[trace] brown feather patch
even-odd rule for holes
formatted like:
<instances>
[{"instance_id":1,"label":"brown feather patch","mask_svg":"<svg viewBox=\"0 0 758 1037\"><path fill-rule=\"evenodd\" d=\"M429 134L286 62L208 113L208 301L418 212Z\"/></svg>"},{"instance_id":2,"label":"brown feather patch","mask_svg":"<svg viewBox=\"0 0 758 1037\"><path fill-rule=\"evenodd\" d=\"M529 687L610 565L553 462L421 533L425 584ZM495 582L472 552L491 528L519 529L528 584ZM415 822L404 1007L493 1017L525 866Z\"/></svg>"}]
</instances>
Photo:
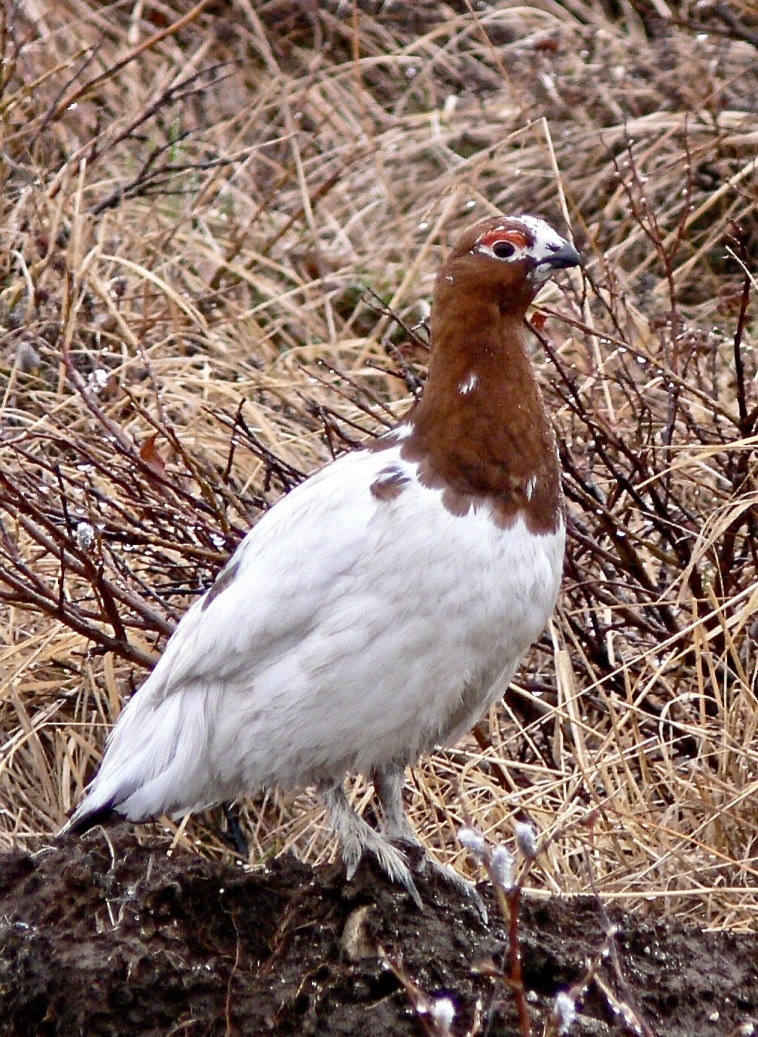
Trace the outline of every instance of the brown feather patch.
<instances>
[{"instance_id":1,"label":"brown feather patch","mask_svg":"<svg viewBox=\"0 0 758 1037\"><path fill-rule=\"evenodd\" d=\"M377 499L389 502L396 499L401 493L410 480L400 467L393 465L389 465L381 470L377 477L371 485L370 492Z\"/></svg>"}]
</instances>

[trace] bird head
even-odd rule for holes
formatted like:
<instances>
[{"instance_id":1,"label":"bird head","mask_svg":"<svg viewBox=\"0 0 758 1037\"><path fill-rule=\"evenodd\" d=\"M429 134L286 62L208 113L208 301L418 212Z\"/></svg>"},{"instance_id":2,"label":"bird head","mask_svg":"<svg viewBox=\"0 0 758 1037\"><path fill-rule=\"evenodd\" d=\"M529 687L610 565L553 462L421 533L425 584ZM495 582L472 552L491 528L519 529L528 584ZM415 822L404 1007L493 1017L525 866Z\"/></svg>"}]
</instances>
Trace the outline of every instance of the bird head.
<instances>
[{"instance_id":1,"label":"bird head","mask_svg":"<svg viewBox=\"0 0 758 1037\"><path fill-rule=\"evenodd\" d=\"M461 236L453 248L438 276L437 289L444 294L448 288L467 286L485 295L495 294L501 307L506 306L525 311L543 283L560 270L581 264L581 257L572 244L562 237L547 222L532 216L522 215L513 217L495 216L481 221Z\"/></svg>"}]
</instances>

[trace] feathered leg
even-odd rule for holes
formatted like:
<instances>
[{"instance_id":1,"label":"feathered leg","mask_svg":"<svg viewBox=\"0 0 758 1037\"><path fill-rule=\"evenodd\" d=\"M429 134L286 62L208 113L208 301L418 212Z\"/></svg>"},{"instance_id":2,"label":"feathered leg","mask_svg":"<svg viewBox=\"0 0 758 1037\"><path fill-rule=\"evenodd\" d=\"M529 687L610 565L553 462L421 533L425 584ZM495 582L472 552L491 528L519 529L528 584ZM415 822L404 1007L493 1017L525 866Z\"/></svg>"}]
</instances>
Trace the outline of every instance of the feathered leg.
<instances>
[{"instance_id":1,"label":"feathered leg","mask_svg":"<svg viewBox=\"0 0 758 1037\"><path fill-rule=\"evenodd\" d=\"M411 825L405 812L402 796L404 784L404 767L397 764L390 764L373 772L372 778L376 792L382 806L383 816L382 834L389 840L421 849L423 854L422 861L422 868L427 868L439 874L459 892L471 900L483 921L487 922L487 911L481 897L473 884L464 878L451 867L440 863L429 856Z\"/></svg>"},{"instance_id":2,"label":"feathered leg","mask_svg":"<svg viewBox=\"0 0 758 1037\"><path fill-rule=\"evenodd\" d=\"M405 812L402 795L404 784L405 768L397 764L390 764L373 772L372 780L383 811L382 833L390 840L409 844L423 849L422 844L410 823Z\"/></svg>"},{"instance_id":3,"label":"feathered leg","mask_svg":"<svg viewBox=\"0 0 758 1037\"><path fill-rule=\"evenodd\" d=\"M346 866L348 881L352 878L365 851L373 855L382 869L392 881L404 887L419 908L423 910L423 905L406 860L403 853L359 816L351 806L341 784L332 782L322 784L320 790L325 798L334 826L341 843L343 860Z\"/></svg>"}]
</instances>

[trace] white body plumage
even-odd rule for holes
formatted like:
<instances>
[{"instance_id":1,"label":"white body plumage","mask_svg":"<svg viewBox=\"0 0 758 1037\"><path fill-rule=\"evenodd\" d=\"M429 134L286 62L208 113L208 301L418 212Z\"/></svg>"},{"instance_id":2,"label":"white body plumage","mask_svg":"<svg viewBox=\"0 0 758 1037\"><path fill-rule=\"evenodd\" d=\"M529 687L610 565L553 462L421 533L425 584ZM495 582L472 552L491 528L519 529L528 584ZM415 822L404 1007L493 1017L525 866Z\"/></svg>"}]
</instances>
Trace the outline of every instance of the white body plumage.
<instances>
[{"instance_id":1,"label":"white body plumage","mask_svg":"<svg viewBox=\"0 0 758 1037\"><path fill-rule=\"evenodd\" d=\"M509 527L496 523L486 503L463 516L450 514L438 493L415 480L416 465L401 459L399 444L378 451L362 450L343 456L301 484L260 519L238 549L217 584L185 615L150 677L126 707L112 735L102 765L72 823L109 805L132 821L166 813L177 815L269 785L301 786L415 760L426 748L456 741L502 695L529 645L540 635L554 607L560 581L565 534L562 520L554 533L532 534L519 514ZM378 499L370 487L390 463L409 479L395 500Z\"/></svg>"}]
</instances>

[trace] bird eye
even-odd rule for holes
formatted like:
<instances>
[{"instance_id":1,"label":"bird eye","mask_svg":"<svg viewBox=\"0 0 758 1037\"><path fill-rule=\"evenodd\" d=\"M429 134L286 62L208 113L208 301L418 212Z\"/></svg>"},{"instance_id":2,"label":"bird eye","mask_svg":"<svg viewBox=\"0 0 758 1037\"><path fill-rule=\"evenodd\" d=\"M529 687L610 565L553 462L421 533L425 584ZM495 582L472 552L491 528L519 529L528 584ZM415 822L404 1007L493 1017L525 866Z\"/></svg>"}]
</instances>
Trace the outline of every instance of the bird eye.
<instances>
[{"instance_id":1,"label":"bird eye","mask_svg":"<svg viewBox=\"0 0 758 1037\"><path fill-rule=\"evenodd\" d=\"M515 251L515 246L511 243L501 239L493 244L492 249L495 256L502 259L506 259L512 256Z\"/></svg>"}]
</instances>

